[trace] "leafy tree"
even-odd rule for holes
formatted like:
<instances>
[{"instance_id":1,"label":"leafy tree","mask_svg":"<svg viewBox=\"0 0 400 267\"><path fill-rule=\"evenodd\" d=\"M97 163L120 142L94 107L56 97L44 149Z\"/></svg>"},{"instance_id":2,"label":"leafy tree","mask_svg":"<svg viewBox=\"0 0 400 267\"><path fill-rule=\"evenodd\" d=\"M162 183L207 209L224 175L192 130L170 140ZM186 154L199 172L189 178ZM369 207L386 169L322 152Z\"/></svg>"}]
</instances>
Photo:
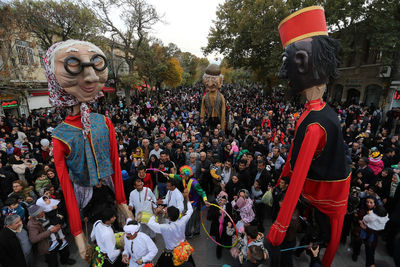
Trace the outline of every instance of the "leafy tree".
<instances>
[{"instance_id":1,"label":"leafy tree","mask_svg":"<svg viewBox=\"0 0 400 267\"><path fill-rule=\"evenodd\" d=\"M263 82L269 89L276 84L276 75L279 69L282 48L279 37L278 26L281 20L291 13L301 8L313 5L320 5L324 6L328 29L332 36L340 40L344 60L354 58L355 54L369 55L374 52L382 51L382 63L391 65L393 70L397 68L400 57L399 49L400 43L400 34L394 34L400 32L400 2L391 0L285 0L227 0L224 4L220 5L217 11L217 18L208 35L208 45L202 49L206 55L216 51L223 55L228 61L229 65L236 69L244 67L252 71L254 80ZM352 62L357 65L363 62Z\"/></svg>"},{"instance_id":2,"label":"leafy tree","mask_svg":"<svg viewBox=\"0 0 400 267\"><path fill-rule=\"evenodd\" d=\"M182 75L182 80L181 84L185 86L189 86L193 84L192 79L193 76L189 73L187 72L183 72Z\"/></svg>"},{"instance_id":3,"label":"leafy tree","mask_svg":"<svg viewBox=\"0 0 400 267\"><path fill-rule=\"evenodd\" d=\"M168 59L166 63L167 69L164 73L163 75L164 79L164 83L168 86L174 88L178 86L182 82L182 78L183 70L179 63L178 59L171 57L173 58Z\"/></svg>"},{"instance_id":4,"label":"leafy tree","mask_svg":"<svg viewBox=\"0 0 400 267\"><path fill-rule=\"evenodd\" d=\"M130 91L130 89L134 88L134 87L142 84L138 73L139 72L135 71L131 73L120 77L120 86L125 89L126 88L128 88L129 93ZM126 97L128 97L127 95Z\"/></svg>"},{"instance_id":5,"label":"leafy tree","mask_svg":"<svg viewBox=\"0 0 400 267\"><path fill-rule=\"evenodd\" d=\"M284 0L228 0L224 4L220 5L217 11L217 19L213 27L211 27L208 38L208 45L203 50L205 54L209 54L213 52L217 52L223 55L227 58L229 65L235 68L245 67L250 69L254 74L256 80L261 81L265 84L270 85L269 76L276 75L282 51L277 27L282 19L289 14L289 9Z\"/></svg>"},{"instance_id":6,"label":"leafy tree","mask_svg":"<svg viewBox=\"0 0 400 267\"><path fill-rule=\"evenodd\" d=\"M168 68L166 64L167 56L165 47L162 46L161 42L157 40L153 40L154 44L150 44L150 41L146 40L143 44L138 54L136 63L138 68L139 75L145 80L147 84L160 88L162 83L164 79L164 74Z\"/></svg>"},{"instance_id":7,"label":"leafy tree","mask_svg":"<svg viewBox=\"0 0 400 267\"><path fill-rule=\"evenodd\" d=\"M198 61L196 56L188 52L184 52L179 54L179 62L183 69L186 74L185 75L185 80L183 84L188 86L192 85L195 81L196 77L196 73L197 65Z\"/></svg>"},{"instance_id":8,"label":"leafy tree","mask_svg":"<svg viewBox=\"0 0 400 267\"><path fill-rule=\"evenodd\" d=\"M41 48L46 50L57 40L77 39L84 40L95 40L97 35L101 33L101 26L100 22L95 15L90 9L83 7L73 1L65 0L60 2L51 0L41 0L37 1L29 0L17 0L12 4L15 11L16 18L20 26L25 28L29 32L39 39Z\"/></svg>"}]
</instances>

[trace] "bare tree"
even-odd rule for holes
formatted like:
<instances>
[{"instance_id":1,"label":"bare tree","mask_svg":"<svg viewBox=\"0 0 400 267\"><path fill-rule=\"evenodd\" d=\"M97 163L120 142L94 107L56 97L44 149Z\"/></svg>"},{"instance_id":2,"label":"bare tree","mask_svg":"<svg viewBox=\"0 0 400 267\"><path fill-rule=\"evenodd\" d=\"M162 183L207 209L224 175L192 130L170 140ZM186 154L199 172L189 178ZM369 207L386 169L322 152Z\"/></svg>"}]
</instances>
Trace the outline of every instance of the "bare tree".
<instances>
[{"instance_id":1,"label":"bare tree","mask_svg":"<svg viewBox=\"0 0 400 267\"><path fill-rule=\"evenodd\" d=\"M124 58L129 67L129 73L133 73L136 59L137 59L141 45L145 42L149 32L155 24L162 20L162 16L158 14L155 8L144 0L95 0L87 4L92 7L98 18L103 24L108 32L110 32L115 38L124 52ZM124 23L124 27L119 27L112 18L116 15L112 13L117 9L123 10L122 11L121 17ZM130 105L130 88L125 86L125 92L127 105Z\"/></svg>"}]
</instances>

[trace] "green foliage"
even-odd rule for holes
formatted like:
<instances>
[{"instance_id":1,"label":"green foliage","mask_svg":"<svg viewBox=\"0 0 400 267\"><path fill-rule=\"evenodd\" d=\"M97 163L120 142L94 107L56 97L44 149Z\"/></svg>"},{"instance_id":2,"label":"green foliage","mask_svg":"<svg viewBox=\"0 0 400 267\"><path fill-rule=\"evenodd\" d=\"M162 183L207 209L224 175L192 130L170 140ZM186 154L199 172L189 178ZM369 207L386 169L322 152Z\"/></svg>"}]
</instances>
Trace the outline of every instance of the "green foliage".
<instances>
[{"instance_id":1,"label":"green foliage","mask_svg":"<svg viewBox=\"0 0 400 267\"><path fill-rule=\"evenodd\" d=\"M399 62L400 26L400 0L355 0L349 1L341 0L228 0L218 7L216 20L210 29L208 37L208 45L202 49L206 55L217 52L223 55L227 60L228 65L236 69L245 68L251 71L253 79L261 82L270 87L276 85L276 75L279 70L282 48L278 31L278 26L281 20L291 13L302 8L313 5L322 5L325 11L328 28L332 36L340 40L344 58L351 57L359 53L366 55L370 52L383 51L382 63L394 66Z\"/></svg>"},{"instance_id":2,"label":"green foliage","mask_svg":"<svg viewBox=\"0 0 400 267\"><path fill-rule=\"evenodd\" d=\"M161 85L162 80L161 75L167 68L165 64L165 55L163 47L157 44L150 45L146 40L142 45L142 49L139 50L137 56L136 64L138 68L139 75L149 84L153 86L154 85Z\"/></svg>"},{"instance_id":3,"label":"green foliage","mask_svg":"<svg viewBox=\"0 0 400 267\"><path fill-rule=\"evenodd\" d=\"M73 1L67 0L62 1L44 0L35 1L31 0L17 0L13 3L16 19L21 27L34 34L40 41L40 46L46 50L57 40L65 40L69 39L90 40L96 39L96 36L101 33L101 23L90 9L81 6Z\"/></svg>"},{"instance_id":4,"label":"green foliage","mask_svg":"<svg viewBox=\"0 0 400 267\"><path fill-rule=\"evenodd\" d=\"M192 81L193 76L189 73L187 72L183 72L182 75L182 82L181 84L185 86L191 86L193 83L193 79Z\"/></svg>"},{"instance_id":5,"label":"green foliage","mask_svg":"<svg viewBox=\"0 0 400 267\"><path fill-rule=\"evenodd\" d=\"M131 89L134 87L142 84L140 78L140 77L137 71L135 71L131 73L120 77L120 84L122 87L122 88L130 90Z\"/></svg>"},{"instance_id":6,"label":"green foliage","mask_svg":"<svg viewBox=\"0 0 400 267\"><path fill-rule=\"evenodd\" d=\"M217 19L214 26L210 29L207 47L203 48L205 55L215 51L223 55L227 58L229 65L235 68L245 67L253 71L257 80L267 83L267 79L268 75L275 74L277 70L276 66L279 65L282 48L277 27L280 21L289 14L288 6L281 0L228 0L224 4L220 5L217 11Z\"/></svg>"},{"instance_id":7,"label":"green foliage","mask_svg":"<svg viewBox=\"0 0 400 267\"><path fill-rule=\"evenodd\" d=\"M166 63L167 69L163 74L164 82L168 87L174 88L181 84L182 80L182 76L183 70L179 63L178 59L171 57L173 58L168 59Z\"/></svg>"}]
</instances>

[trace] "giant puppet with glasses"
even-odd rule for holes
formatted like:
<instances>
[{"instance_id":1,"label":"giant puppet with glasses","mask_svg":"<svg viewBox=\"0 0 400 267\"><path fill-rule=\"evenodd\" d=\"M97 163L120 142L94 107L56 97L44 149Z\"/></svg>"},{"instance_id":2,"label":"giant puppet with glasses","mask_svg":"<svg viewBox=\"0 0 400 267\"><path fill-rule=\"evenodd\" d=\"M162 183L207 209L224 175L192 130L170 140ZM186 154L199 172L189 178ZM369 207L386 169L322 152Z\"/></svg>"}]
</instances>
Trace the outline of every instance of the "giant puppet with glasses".
<instances>
[{"instance_id":1,"label":"giant puppet with glasses","mask_svg":"<svg viewBox=\"0 0 400 267\"><path fill-rule=\"evenodd\" d=\"M119 160L115 130L113 125L107 117L90 111L89 106L103 96L102 89L108 77L107 60L101 49L89 42L74 40L67 40L52 45L48 50L44 59L44 66L48 83L50 104L54 107L68 109L69 113L65 120L56 127L52 133L53 141L53 151L55 164L65 200L71 232L75 239L80 255L84 258L87 245L82 228L82 222L80 212L88 203L91 199L93 194L93 188L102 184L110 187L114 192L118 210L123 217L133 217L126 204Z\"/></svg>"},{"instance_id":2,"label":"giant puppet with glasses","mask_svg":"<svg viewBox=\"0 0 400 267\"><path fill-rule=\"evenodd\" d=\"M283 57L283 63L278 77L289 79L291 89L303 95L307 101L301 116L296 123L295 136L285 165L282 172L281 177L290 177L290 183L278 215L267 236L267 240L274 246L280 245L284 239L291 220L292 215L300 196L311 205L327 216L330 226L330 238L323 260L323 266L327 267L331 265L339 244L344 217L346 212L350 183L350 171L345 159L345 150L342 132L336 112L325 103L322 98L329 79L336 76L338 60L338 43L328 36L324 11L321 6L311 6L295 12L283 20L278 27L284 50Z\"/></svg>"}]
</instances>

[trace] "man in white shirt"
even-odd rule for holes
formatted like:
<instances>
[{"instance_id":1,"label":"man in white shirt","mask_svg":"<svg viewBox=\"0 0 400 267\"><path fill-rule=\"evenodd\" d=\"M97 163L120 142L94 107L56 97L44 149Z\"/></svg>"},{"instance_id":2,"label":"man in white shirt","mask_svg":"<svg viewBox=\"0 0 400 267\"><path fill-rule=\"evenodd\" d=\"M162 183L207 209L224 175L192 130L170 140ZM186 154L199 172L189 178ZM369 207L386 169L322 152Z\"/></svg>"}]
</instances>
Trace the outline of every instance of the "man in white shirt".
<instances>
[{"instance_id":1,"label":"man in white shirt","mask_svg":"<svg viewBox=\"0 0 400 267\"><path fill-rule=\"evenodd\" d=\"M101 252L105 256L103 267L114 266L123 266L121 256L121 251L116 248L116 242L114 232L111 226L114 222L116 218L115 212L111 209L105 209L101 214L102 219L95 222L93 226L93 229L91 233L91 240L93 241L95 240Z\"/></svg>"},{"instance_id":2,"label":"man in white shirt","mask_svg":"<svg viewBox=\"0 0 400 267\"><path fill-rule=\"evenodd\" d=\"M135 218L137 218L139 212L144 212L148 213L152 215L153 213L153 209L152 205L156 202L156 198L150 188L144 187L143 181L139 178L135 180L135 187L136 189L131 192L129 198L129 209L131 210L135 209ZM155 238L155 233L148 228L144 223L141 227L141 232L148 234L151 238Z\"/></svg>"},{"instance_id":3,"label":"man in white shirt","mask_svg":"<svg viewBox=\"0 0 400 267\"><path fill-rule=\"evenodd\" d=\"M156 233L161 234L164 240L165 245L165 249L159 258L156 266L161 267L169 267L174 266L173 261L173 257L172 253L174 248L178 246L185 241L185 231L186 225L190 218L193 212L193 209L189 199L188 193L184 193L185 195L185 200L187 204L187 211L180 219L179 216L180 213L177 207L171 206L168 207L166 213L169 222L165 224L160 224L155 222L156 216L162 212L164 208L160 206L155 210L155 214L150 219L147 225L152 230ZM191 255L188 260L188 261L178 266L185 267L194 267L195 265Z\"/></svg>"},{"instance_id":4,"label":"man in white shirt","mask_svg":"<svg viewBox=\"0 0 400 267\"><path fill-rule=\"evenodd\" d=\"M158 251L156 246L149 236L139 231L142 226L136 222L130 219L128 219L127 223L124 227L125 236L124 237L124 248L122 260L123 263L128 264L129 262L129 267L141 267L147 264L152 262Z\"/></svg>"},{"instance_id":5,"label":"man in white shirt","mask_svg":"<svg viewBox=\"0 0 400 267\"><path fill-rule=\"evenodd\" d=\"M166 197L162 200L158 200L157 203L159 205L165 205L168 207L174 206L178 209L180 213L182 213L184 209L184 199L182 194L177 188L175 179L169 179L167 182L167 187L168 191Z\"/></svg>"}]
</instances>

